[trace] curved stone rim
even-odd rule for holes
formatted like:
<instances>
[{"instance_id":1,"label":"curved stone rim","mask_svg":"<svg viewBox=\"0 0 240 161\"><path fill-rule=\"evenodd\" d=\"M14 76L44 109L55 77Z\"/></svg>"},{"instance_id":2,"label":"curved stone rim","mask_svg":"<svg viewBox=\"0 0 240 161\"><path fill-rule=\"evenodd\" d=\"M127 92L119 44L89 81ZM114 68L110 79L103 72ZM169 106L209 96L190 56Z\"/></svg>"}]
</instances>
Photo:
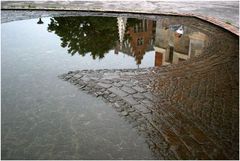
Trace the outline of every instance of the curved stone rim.
<instances>
[{"instance_id":1,"label":"curved stone rim","mask_svg":"<svg viewBox=\"0 0 240 161\"><path fill-rule=\"evenodd\" d=\"M57 8L31 8L27 9L15 7L13 8L9 8L1 8L1 10L9 10L36 11L73 11L84 12L93 12L112 13L122 13L137 14L156 15L179 16L186 17L190 17L199 19L205 21L222 28L238 36L239 36L239 30L236 26L229 24L228 24L217 18L209 16L205 16L201 14L187 13L169 12L155 12L137 11L133 11L117 10L113 10L95 9L89 9L91 10L85 9L87 10L81 9L75 9Z\"/></svg>"}]
</instances>

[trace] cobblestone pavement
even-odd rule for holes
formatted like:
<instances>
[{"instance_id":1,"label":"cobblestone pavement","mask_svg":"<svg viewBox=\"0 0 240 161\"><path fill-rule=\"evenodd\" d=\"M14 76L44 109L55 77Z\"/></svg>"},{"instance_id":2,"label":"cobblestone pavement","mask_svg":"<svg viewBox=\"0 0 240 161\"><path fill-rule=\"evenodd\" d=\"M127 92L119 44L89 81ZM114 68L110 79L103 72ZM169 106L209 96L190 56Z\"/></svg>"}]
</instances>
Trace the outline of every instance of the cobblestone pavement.
<instances>
[{"instance_id":1,"label":"cobblestone pavement","mask_svg":"<svg viewBox=\"0 0 240 161\"><path fill-rule=\"evenodd\" d=\"M239 118L238 99L238 43L225 37L226 41L230 42L229 45L225 44L223 49L221 45L220 48L211 47L207 53L184 62L168 66L163 66L159 68L152 68L133 70L134 69L116 70L95 70L71 71L58 77L64 80L68 81L80 89L97 97L101 97L103 100L112 105L119 113L122 116L131 123L133 127L137 128L140 134L145 136L150 148L157 155L162 156L166 159L237 159L239 151L238 131L239 126L238 122Z\"/></svg>"}]
</instances>

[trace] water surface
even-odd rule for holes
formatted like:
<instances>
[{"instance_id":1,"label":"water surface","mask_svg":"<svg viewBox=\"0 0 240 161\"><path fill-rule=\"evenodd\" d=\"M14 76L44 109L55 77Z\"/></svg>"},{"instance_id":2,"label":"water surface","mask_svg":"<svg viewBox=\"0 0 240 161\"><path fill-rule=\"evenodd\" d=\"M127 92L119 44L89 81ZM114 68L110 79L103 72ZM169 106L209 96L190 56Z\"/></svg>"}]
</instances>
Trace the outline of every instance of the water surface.
<instances>
[{"instance_id":1,"label":"water surface","mask_svg":"<svg viewBox=\"0 0 240 161\"><path fill-rule=\"evenodd\" d=\"M57 76L71 70L96 69L118 69L129 68L158 67L182 62L205 53L214 39L207 27L201 29L196 25L186 25L182 22L169 18L162 18L158 20L128 18L123 16L115 17L98 17L84 16L82 17L59 17L25 20L2 24L2 103L2 159L9 159L153 159L152 153L144 141L130 125L121 118L117 114L111 107L100 100L79 91L69 84L59 80Z\"/></svg>"}]
</instances>

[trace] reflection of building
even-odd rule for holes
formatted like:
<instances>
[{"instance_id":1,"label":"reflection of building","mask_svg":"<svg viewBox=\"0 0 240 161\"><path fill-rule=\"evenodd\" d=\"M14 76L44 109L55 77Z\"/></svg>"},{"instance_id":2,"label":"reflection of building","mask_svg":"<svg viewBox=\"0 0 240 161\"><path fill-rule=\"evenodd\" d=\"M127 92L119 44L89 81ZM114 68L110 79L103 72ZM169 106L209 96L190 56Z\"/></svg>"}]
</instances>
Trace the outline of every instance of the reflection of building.
<instances>
[{"instance_id":1,"label":"reflection of building","mask_svg":"<svg viewBox=\"0 0 240 161\"><path fill-rule=\"evenodd\" d=\"M141 64L141 60L142 60L144 55L146 51L153 50L153 31L154 33L153 21L149 20L141 20L140 22L131 27L128 27L128 28L126 32L126 38L122 44L121 41L123 36L122 33L124 31L122 25L120 24L118 24L119 29L119 33L120 45L119 43L117 49L115 49L115 53L119 53L117 52L120 51L129 55L135 57L136 63L137 65ZM121 28L121 33L120 31Z\"/></svg>"},{"instance_id":2,"label":"reflection of building","mask_svg":"<svg viewBox=\"0 0 240 161\"><path fill-rule=\"evenodd\" d=\"M169 22L165 19L156 22L156 28L155 47L154 45L155 53L155 66L160 66L166 64L173 63L177 63L180 61L186 60L190 58L192 56L198 55L202 53L204 45L205 45L207 38L208 37L204 34L199 32L194 32L192 29L185 26L177 25L172 26L167 24L165 24ZM184 31L180 32L184 34L178 34L180 33L176 31L180 29Z\"/></svg>"}]
</instances>

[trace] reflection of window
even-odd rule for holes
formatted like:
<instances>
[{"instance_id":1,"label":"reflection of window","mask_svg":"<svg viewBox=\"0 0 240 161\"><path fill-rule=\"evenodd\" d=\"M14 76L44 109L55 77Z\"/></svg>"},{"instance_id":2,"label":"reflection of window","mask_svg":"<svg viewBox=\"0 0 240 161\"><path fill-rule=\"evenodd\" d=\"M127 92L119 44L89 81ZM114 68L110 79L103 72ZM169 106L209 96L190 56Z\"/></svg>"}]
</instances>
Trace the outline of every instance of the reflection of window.
<instances>
[{"instance_id":1,"label":"reflection of window","mask_svg":"<svg viewBox=\"0 0 240 161\"><path fill-rule=\"evenodd\" d=\"M138 31L138 26L136 24L134 27L134 33L137 33Z\"/></svg>"},{"instance_id":2,"label":"reflection of window","mask_svg":"<svg viewBox=\"0 0 240 161\"><path fill-rule=\"evenodd\" d=\"M143 32L147 32L148 24L147 25L147 20L143 20L143 21L134 26L133 30L134 28L134 33Z\"/></svg>"},{"instance_id":3,"label":"reflection of window","mask_svg":"<svg viewBox=\"0 0 240 161\"><path fill-rule=\"evenodd\" d=\"M143 32L143 23L140 23L139 28L139 32Z\"/></svg>"},{"instance_id":4,"label":"reflection of window","mask_svg":"<svg viewBox=\"0 0 240 161\"><path fill-rule=\"evenodd\" d=\"M174 48L173 46L170 46L169 59L169 60L172 64L173 60L173 56Z\"/></svg>"},{"instance_id":5,"label":"reflection of window","mask_svg":"<svg viewBox=\"0 0 240 161\"><path fill-rule=\"evenodd\" d=\"M147 32L148 27L147 20L144 20L144 32Z\"/></svg>"},{"instance_id":6,"label":"reflection of window","mask_svg":"<svg viewBox=\"0 0 240 161\"><path fill-rule=\"evenodd\" d=\"M140 46L144 44L144 39L142 38L138 38L137 41L137 45Z\"/></svg>"}]
</instances>

